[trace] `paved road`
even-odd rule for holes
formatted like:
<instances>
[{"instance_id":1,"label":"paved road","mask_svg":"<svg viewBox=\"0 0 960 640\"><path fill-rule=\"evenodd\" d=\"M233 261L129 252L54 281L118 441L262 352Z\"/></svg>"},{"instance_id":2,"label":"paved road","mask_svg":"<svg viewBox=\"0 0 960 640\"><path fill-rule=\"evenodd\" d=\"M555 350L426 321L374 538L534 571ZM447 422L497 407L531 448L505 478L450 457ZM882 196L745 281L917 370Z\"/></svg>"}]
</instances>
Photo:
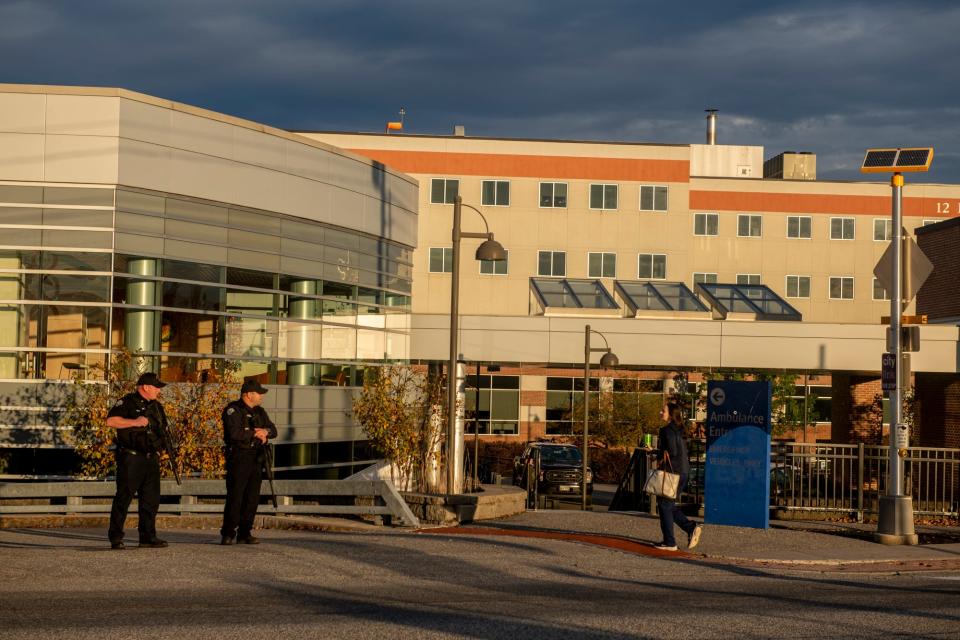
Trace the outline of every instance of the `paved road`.
<instances>
[{"instance_id":1,"label":"paved road","mask_svg":"<svg viewBox=\"0 0 960 640\"><path fill-rule=\"evenodd\" d=\"M214 530L176 530L163 533L173 544L168 549L111 551L106 548L103 531L86 529L0 530L0 638L48 638L280 638L562 638L885 637L957 638L960 633L960 573L941 572L857 574L851 575L736 565L706 558L661 558L550 539L410 533L330 533L270 530L262 532L265 545L220 547Z\"/></svg>"}]
</instances>

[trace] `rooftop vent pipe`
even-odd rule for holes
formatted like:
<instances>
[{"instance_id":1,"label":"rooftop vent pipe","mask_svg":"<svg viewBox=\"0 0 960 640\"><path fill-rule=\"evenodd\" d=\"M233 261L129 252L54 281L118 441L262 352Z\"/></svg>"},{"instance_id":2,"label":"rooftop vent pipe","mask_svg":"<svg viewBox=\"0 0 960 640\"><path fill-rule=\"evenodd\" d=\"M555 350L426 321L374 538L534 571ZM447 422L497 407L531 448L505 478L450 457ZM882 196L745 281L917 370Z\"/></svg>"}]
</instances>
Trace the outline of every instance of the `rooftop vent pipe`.
<instances>
[{"instance_id":1,"label":"rooftop vent pipe","mask_svg":"<svg viewBox=\"0 0 960 640\"><path fill-rule=\"evenodd\" d=\"M716 139L717 119L717 109L710 108L705 110L708 115L706 117L707 122L706 139L706 145L716 145L717 143Z\"/></svg>"}]
</instances>

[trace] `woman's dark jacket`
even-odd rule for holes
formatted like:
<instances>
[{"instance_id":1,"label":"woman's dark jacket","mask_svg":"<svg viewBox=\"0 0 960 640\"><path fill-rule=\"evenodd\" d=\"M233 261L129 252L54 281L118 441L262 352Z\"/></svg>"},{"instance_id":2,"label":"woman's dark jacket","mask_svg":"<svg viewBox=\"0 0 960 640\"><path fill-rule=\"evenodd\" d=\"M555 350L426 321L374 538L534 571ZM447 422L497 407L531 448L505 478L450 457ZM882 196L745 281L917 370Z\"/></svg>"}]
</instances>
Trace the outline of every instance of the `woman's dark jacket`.
<instances>
[{"instance_id":1,"label":"woman's dark jacket","mask_svg":"<svg viewBox=\"0 0 960 640\"><path fill-rule=\"evenodd\" d=\"M688 452L685 435L681 427L670 421L659 430L658 445L659 449L657 457L659 468L668 470L686 477L690 472ZM665 452L669 454L671 464L666 466L663 462Z\"/></svg>"}]
</instances>

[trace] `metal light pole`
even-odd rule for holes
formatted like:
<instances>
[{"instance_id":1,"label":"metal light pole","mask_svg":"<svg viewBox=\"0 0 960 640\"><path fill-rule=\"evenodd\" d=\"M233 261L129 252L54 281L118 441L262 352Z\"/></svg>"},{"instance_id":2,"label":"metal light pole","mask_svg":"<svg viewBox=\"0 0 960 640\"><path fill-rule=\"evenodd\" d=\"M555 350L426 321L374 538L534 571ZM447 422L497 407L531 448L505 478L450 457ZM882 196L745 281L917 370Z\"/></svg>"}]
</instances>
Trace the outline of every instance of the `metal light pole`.
<instances>
[{"instance_id":1,"label":"metal light pole","mask_svg":"<svg viewBox=\"0 0 960 640\"><path fill-rule=\"evenodd\" d=\"M461 197L457 195L454 204L452 238L452 263L449 360L448 364L447 381L448 418L446 454L447 458L447 494L456 494L461 492L463 482L463 432L458 426L457 390L459 385L458 380L458 349L459 279L460 245L461 238L483 238L484 242L478 246L475 256L477 260L506 260L507 253L503 246L495 240L493 234L489 232L489 226L483 214L477 209L469 205L463 205ZM463 206L473 209L481 216L487 229L486 233L461 232L461 210Z\"/></svg>"},{"instance_id":2,"label":"metal light pole","mask_svg":"<svg viewBox=\"0 0 960 640\"><path fill-rule=\"evenodd\" d=\"M584 370L584 401L582 467L581 490L582 510L587 510L587 481L589 465L588 457L589 427L589 396L590 364L591 352L605 352L600 361L600 365L605 368L616 367L619 363L617 356L613 354L604 336L600 332L592 330L589 324L585 327ZM591 348L590 341L591 333L595 333L604 339L605 348Z\"/></svg>"},{"instance_id":3,"label":"metal light pole","mask_svg":"<svg viewBox=\"0 0 960 640\"><path fill-rule=\"evenodd\" d=\"M892 289L890 293L891 301L891 315L890 324L893 337L895 359L897 366L896 386L890 393L891 417L891 425L889 433L889 480L887 496L902 496L903 463L896 446L896 427L902 423L901 386L902 342L900 338L902 321L902 280L903 274L902 253L902 190L904 182L902 174L895 172L891 179L892 195L892 233L891 244L893 251Z\"/></svg>"},{"instance_id":4,"label":"metal light pole","mask_svg":"<svg viewBox=\"0 0 960 640\"><path fill-rule=\"evenodd\" d=\"M903 305L910 300L904 293L902 206L903 172L928 171L933 155L933 148L868 149L860 170L864 173L891 173L892 202L891 207L891 245L888 251L891 259L889 280L886 284L890 295L890 343L887 351L892 351L894 366L893 384L888 389L891 412L889 435L888 478L886 495L880 497L878 524L875 540L885 544L918 544L918 538L914 530L912 497L903 492L903 462L909 443L909 433L903 421L902 392L904 373L903 345L901 331ZM881 268L878 277L886 277Z\"/></svg>"},{"instance_id":5,"label":"metal light pole","mask_svg":"<svg viewBox=\"0 0 960 640\"><path fill-rule=\"evenodd\" d=\"M479 422L480 400L480 362L476 361L475 397L474 426L475 432L473 458L473 478L471 491L477 491L479 487L478 458L479 450Z\"/></svg>"},{"instance_id":6,"label":"metal light pole","mask_svg":"<svg viewBox=\"0 0 960 640\"><path fill-rule=\"evenodd\" d=\"M903 457L907 444L903 443L902 452L898 442L899 427L903 422L902 399L902 383L903 347L901 338L903 285L902 206L902 191L904 180L901 173L897 172L891 177L892 197L892 232L891 245L893 258L890 295L891 301L890 324L896 368L896 384L889 394L891 416L888 440L889 444L887 496L880 496L877 537L880 542L902 544L917 544L913 520L912 496L905 496L903 490Z\"/></svg>"}]
</instances>

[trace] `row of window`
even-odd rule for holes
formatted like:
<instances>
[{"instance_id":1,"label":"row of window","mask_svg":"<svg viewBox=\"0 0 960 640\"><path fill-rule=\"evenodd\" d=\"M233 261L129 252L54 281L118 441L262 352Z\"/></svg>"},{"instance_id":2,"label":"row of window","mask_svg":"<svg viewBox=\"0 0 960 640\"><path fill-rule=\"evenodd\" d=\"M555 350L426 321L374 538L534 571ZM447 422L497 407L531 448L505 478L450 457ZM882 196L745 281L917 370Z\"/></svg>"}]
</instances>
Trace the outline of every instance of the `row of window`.
<instances>
[{"instance_id":1,"label":"row of window","mask_svg":"<svg viewBox=\"0 0 960 640\"><path fill-rule=\"evenodd\" d=\"M616 278L617 253L608 252L588 252L587 257L588 264L587 277L592 278ZM566 277L566 251L538 251L537 275L543 277ZM663 254L638 254L637 279L666 279L666 266L667 256ZM430 248L430 271L439 273L452 271L452 248ZM809 298L811 276L790 276L786 279L786 296L793 298ZM830 297L838 299L853 299L853 277L839 276L830 278ZM480 274L504 275L508 273L508 260L498 261L480 261ZM693 273L693 283L717 283L717 273ZM760 274L737 274L737 284L761 284ZM888 300L888 294L874 277L873 300Z\"/></svg>"},{"instance_id":2,"label":"row of window","mask_svg":"<svg viewBox=\"0 0 960 640\"><path fill-rule=\"evenodd\" d=\"M481 185L481 204L485 206L510 206L510 182L505 180L482 180ZM616 210L618 206L618 184L590 184L589 208L597 210ZM667 211L668 186L660 185L641 185L639 209L643 211ZM567 204L567 183L557 182L540 182L540 208L565 208ZM431 204L452 204L459 192L459 179L433 178L431 192ZM762 237L762 214L737 214L737 237ZM855 240L855 217L830 217L830 240ZM812 239L812 216L787 216L787 238ZM715 236L719 234L719 213L694 213L694 235ZM877 241L888 241L892 238L891 219L876 217L873 221L873 239ZM939 220L924 220L923 225L935 223Z\"/></svg>"},{"instance_id":3,"label":"row of window","mask_svg":"<svg viewBox=\"0 0 960 640\"><path fill-rule=\"evenodd\" d=\"M465 431L471 434L478 430L481 435L517 435L519 431L520 411L519 376L467 375L465 383ZM578 399L583 397L583 378L547 377L546 415L549 433L569 433L579 417L572 414ZM639 415L640 395L661 398L664 380L613 379L612 392L638 394L637 416L624 416L629 420L635 420ZM588 384L591 394L599 394L599 380L593 377Z\"/></svg>"},{"instance_id":4,"label":"row of window","mask_svg":"<svg viewBox=\"0 0 960 640\"><path fill-rule=\"evenodd\" d=\"M737 214L737 237L762 237L762 214ZM830 240L855 240L855 217L830 217ZM794 239L812 239L812 216L788 216L786 237ZM704 236L717 236L719 231L719 213L694 213L694 234ZM874 218L873 223L873 240L878 241L889 241L892 237L892 221L887 218ZM923 225L935 223L939 220L924 220Z\"/></svg>"},{"instance_id":5,"label":"row of window","mask_svg":"<svg viewBox=\"0 0 960 640\"><path fill-rule=\"evenodd\" d=\"M848 276L829 276L829 299L854 299L854 277ZM786 279L786 297L791 298L810 298L810 276L788 275ZM887 291L876 277L872 277L872 299L876 301L886 301L890 299Z\"/></svg>"},{"instance_id":6,"label":"row of window","mask_svg":"<svg viewBox=\"0 0 960 640\"><path fill-rule=\"evenodd\" d=\"M619 184L589 184L589 208L599 210L617 210L619 205ZM491 180L481 180L481 205L486 206L510 206L510 189L511 183L507 180ZM668 204L668 187L664 185L640 185L639 206L640 211L666 211ZM541 182L539 188L540 193L539 204L540 208L567 208L568 185L564 182ZM431 204L452 204L459 193L459 179L433 178L431 182Z\"/></svg>"},{"instance_id":7,"label":"row of window","mask_svg":"<svg viewBox=\"0 0 960 640\"><path fill-rule=\"evenodd\" d=\"M854 299L854 276L829 276L829 299ZM812 277L804 275L786 275L785 280L785 290L787 298L810 298L810 286ZM890 299L888 293L877 278L873 276L873 284L872 299L876 301L885 301ZM735 282L739 285L757 285L762 284L760 274L737 274ZM717 273L694 273L692 280L694 284L701 283L718 283Z\"/></svg>"},{"instance_id":8,"label":"row of window","mask_svg":"<svg viewBox=\"0 0 960 640\"><path fill-rule=\"evenodd\" d=\"M589 252L587 256L588 260L588 278L616 278L617 253L608 252ZM551 277L566 277L566 251L539 251L537 275ZM638 277L649 279L666 279L666 254L640 254ZM433 273L451 273L453 263L452 248L432 247L429 251L429 271ZM479 273L489 275L508 275L509 251L507 259L499 261L480 260Z\"/></svg>"}]
</instances>

